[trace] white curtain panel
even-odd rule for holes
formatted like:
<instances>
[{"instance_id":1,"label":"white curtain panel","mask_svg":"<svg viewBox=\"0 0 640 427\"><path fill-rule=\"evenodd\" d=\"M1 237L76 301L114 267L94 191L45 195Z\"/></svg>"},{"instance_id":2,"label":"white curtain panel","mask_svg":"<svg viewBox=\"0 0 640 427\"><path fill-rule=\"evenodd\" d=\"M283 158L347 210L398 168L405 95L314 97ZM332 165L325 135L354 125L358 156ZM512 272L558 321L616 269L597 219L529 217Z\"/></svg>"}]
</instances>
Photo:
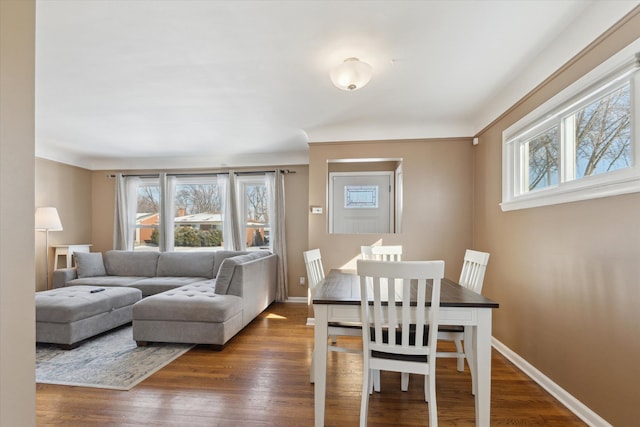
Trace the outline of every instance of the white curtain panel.
<instances>
[{"instance_id":1,"label":"white curtain panel","mask_svg":"<svg viewBox=\"0 0 640 427\"><path fill-rule=\"evenodd\" d=\"M269 205L270 231L270 249L273 253L278 255L277 268L277 278L276 301L285 301L288 299L287 268L287 255L286 244L285 221L285 204L284 175L279 169L274 172L265 174L265 181L268 194Z\"/></svg>"},{"instance_id":2,"label":"white curtain panel","mask_svg":"<svg viewBox=\"0 0 640 427\"><path fill-rule=\"evenodd\" d=\"M169 176L165 173L160 173L159 179L160 193L160 204L161 208L160 217L160 233L159 250L162 252L174 250L175 237L174 230L175 196L175 186L176 176Z\"/></svg>"},{"instance_id":3,"label":"white curtain panel","mask_svg":"<svg viewBox=\"0 0 640 427\"><path fill-rule=\"evenodd\" d=\"M137 194L138 187L140 180L136 177L124 177L123 174L116 174L116 194L114 220L114 240L113 245L114 249L125 250L133 250L136 220Z\"/></svg>"},{"instance_id":4,"label":"white curtain panel","mask_svg":"<svg viewBox=\"0 0 640 427\"><path fill-rule=\"evenodd\" d=\"M227 174L219 174L217 178L220 191L220 197L222 201L223 223L223 236L224 248L228 250L244 250L244 239L241 238L242 233L241 231L242 223L238 214L239 208L237 204L237 190L236 175L232 170Z\"/></svg>"}]
</instances>

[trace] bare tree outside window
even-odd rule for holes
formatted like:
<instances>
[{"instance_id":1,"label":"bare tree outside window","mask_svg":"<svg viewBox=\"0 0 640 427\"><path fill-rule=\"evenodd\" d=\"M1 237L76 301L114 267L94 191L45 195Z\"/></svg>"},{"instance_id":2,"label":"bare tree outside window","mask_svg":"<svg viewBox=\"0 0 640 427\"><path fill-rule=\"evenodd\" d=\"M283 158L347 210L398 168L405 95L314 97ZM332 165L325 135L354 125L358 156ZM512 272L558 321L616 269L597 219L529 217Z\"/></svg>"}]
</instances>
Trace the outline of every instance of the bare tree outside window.
<instances>
[{"instance_id":1,"label":"bare tree outside window","mask_svg":"<svg viewBox=\"0 0 640 427\"><path fill-rule=\"evenodd\" d=\"M247 185L247 194L248 206L247 219L268 223L269 219L267 195L266 185Z\"/></svg>"},{"instance_id":2,"label":"bare tree outside window","mask_svg":"<svg viewBox=\"0 0 640 427\"><path fill-rule=\"evenodd\" d=\"M246 184L245 187L246 223L246 242L248 247L262 247L269 244L269 234L270 230L269 221L268 203L267 190L265 184Z\"/></svg>"},{"instance_id":3,"label":"bare tree outside window","mask_svg":"<svg viewBox=\"0 0 640 427\"><path fill-rule=\"evenodd\" d=\"M528 142L529 156L529 183L528 187L529 191L548 187L558 183L558 157L559 149L558 128L555 127L546 131L535 137Z\"/></svg>"},{"instance_id":4,"label":"bare tree outside window","mask_svg":"<svg viewBox=\"0 0 640 427\"><path fill-rule=\"evenodd\" d=\"M155 213L159 212L159 187L156 185L142 185L138 188L137 211L139 213Z\"/></svg>"},{"instance_id":5,"label":"bare tree outside window","mask_svg":"<svg viewBox=\"0 0 640 427\"><path fill-rule=\"evenodd\" d=\"M183 208L186 215L198 213L217 213L221 211L221 204L219 190L218 186L214 184L181 184L176 187L176 200L175 204L178 209Z\"/></svg>"},{"instance_id":6,"label":"bare tree outside window","mask_svg":"<svg viewBox=\"0 0 640 427\"><path fill-rule=\"evenodd\" d=\"M566 137L564 144L570 145L562 151L575 166L564 171L565 180L572 180L629 167L631 163L631 92L630 83L587 105L562 121ZM528 192L558 184L559 180L560 131L557 125L550 129L525 142L525 147L528 147Z\"/></svg>"},{"instance_id":7,"label":"bare tree outside window","mask_svg":"<svg viewBox=\"0 0 640 427\"><path fill-rule=\"evenodd\" d=\"M576 178L602 173L630 166L631 158L631 108L630 83L599 100L590 104L576 113Z\"/></svg>"}]
</instances>

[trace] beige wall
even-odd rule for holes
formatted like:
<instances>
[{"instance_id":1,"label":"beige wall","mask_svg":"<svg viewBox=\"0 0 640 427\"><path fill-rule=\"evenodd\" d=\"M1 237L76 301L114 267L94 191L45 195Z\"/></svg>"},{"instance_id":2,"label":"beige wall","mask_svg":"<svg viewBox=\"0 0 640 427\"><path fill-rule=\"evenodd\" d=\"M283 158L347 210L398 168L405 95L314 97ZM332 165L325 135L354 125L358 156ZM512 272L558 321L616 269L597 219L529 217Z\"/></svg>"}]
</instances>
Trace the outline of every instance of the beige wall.
<instances>
[{"instance_id":1,"label":"beige wall","mask_svg":"<svg viewBox=\"0 0 640 427\"><path fill-rule=\"evenodd\" d=\"M35 354L34 350L35 334L34 283L34 213L35 69L35 0L13 1L1 0L0 6L0 230L0 426L22 426L27 427L35 425Z\"/></svg>"},{"instance_id":2,"label":"beige wall","mask_svg":"<svg viewBox=\"0 0 640 427\"><path fill-rule=\"evenodd\" d=\"M378 243L403 245L403 259L409 260L432 259L445 259L447 277L458 278L465 249L472 246L473 147L470 138L463 139L417 140L310 144L309 187L309 205L306 210L309 220L309 248L320 248L325 271L335 268L355 268L355 260L360 252L360 246ZM327 204L328 160L357 158L401 158L403 170L404 200L403 231L398 234L328 234L327 229ZM323 206L323 215L310 214L310 206Z\"/></svg>"},{"instance_id":3,"label":"beige wall","mask_svg":"<svg viewBox=\"0 0 640 427\"><path fill-rule=\"evenodd\" d=\"M35 207L52 206L57 208L63 227L63 231L49 232L49 246L57 244L92 244L92 210L91 206L92 194L92 175L91 171L81 168L43 159L36 158L35 163ZM36 290L45 290L45 232L36 232ZM49 278L51 286L51 274L54 263L54 250L49 248ZM59 263L64 263L64 258L60 257Z\"/></svg>"},{"instance_id":4,"label":"beige wall","mask_svg":"<svg viewBox=\"0 0 640 427\"><path fill-rule=\"evenodd\" d=\"M483 293L501 303L494 315L494 336L606 420L617 426L638 425L637 392L640 379L640 331L640 193L503 213L498 205L501 200L501 132L513 123L640 35L640 18L637 8L631 20L602 39L583 55L482 134L475 158L475 246L491 252Z\"/></svg>"},{"instance_id":5,"label":"beige wall","mask_svg":"<svg viewBox=\"0 0 640 427\"><path fill-rule=\"evenodd\" d=\"M306 288L299 285L299 277L305 275L305 269L301 254L307 245L307 219L308 165L288 166L282 168L296 172L285 175L286 220L287 246L288 255L287 259L288 269L289 297L306 297ZM113 248L113 223L115 196L115 179L108 177L117 171L102 171L92 172L92 189L91 193L93 218L92 227L93 250L103 252ZM143 171L125 171L130 174L153 172L145 170ZM236 171L250 170L240 168ZM275 169L275 166L267 169Z\"/></svg>"}]
</instances>

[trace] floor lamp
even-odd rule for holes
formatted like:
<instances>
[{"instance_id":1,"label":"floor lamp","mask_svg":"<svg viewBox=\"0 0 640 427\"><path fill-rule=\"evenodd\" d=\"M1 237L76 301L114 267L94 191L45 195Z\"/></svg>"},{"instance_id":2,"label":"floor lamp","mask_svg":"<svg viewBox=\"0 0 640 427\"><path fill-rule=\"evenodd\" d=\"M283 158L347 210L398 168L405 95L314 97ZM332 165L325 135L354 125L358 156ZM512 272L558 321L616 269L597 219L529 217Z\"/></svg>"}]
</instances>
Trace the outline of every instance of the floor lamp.
<instances>
[{"instance_id":1,"label":"floor lamp","mask_svg":"<svg viewBox=\"0 0 640 427\"><path fill-rule=\"evenodd\" d=\"M49 252L48 247L48 235L49 231L62 231L63 229L56 207L41 207L36 209L35 216L35 229L39 231L44 231L46 236L45 241L45 259L46 265L45 269L46 273L46 289L49 290L49 282L48 275L49 265L48 256Z\"/></svg>"}]
</instances>

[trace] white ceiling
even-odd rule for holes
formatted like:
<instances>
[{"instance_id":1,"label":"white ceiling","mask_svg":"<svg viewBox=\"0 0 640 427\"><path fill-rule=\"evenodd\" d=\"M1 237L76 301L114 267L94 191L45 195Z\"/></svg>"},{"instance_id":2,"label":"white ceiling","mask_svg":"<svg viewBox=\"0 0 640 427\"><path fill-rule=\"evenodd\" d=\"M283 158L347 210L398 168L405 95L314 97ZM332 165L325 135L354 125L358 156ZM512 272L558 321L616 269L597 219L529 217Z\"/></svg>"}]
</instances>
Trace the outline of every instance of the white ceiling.
<instances>
[{"instance_id":1,"label":"white ceiling","mask_svg":"<svg viewBox=\"0 0 640 427\"><path fill-rule=\"evenodd\" d=\"M635 6L639 1L536 0L380 1L304 1L126 0L37 0L36 43L36 156L93 169L227 167L307 164L309 142L445 137L472 137ZM329 71L346 58L355 56L372 65L374 74L369 86L354 92L339 91L329 81Z\"/></svg>"}]
</instances>

